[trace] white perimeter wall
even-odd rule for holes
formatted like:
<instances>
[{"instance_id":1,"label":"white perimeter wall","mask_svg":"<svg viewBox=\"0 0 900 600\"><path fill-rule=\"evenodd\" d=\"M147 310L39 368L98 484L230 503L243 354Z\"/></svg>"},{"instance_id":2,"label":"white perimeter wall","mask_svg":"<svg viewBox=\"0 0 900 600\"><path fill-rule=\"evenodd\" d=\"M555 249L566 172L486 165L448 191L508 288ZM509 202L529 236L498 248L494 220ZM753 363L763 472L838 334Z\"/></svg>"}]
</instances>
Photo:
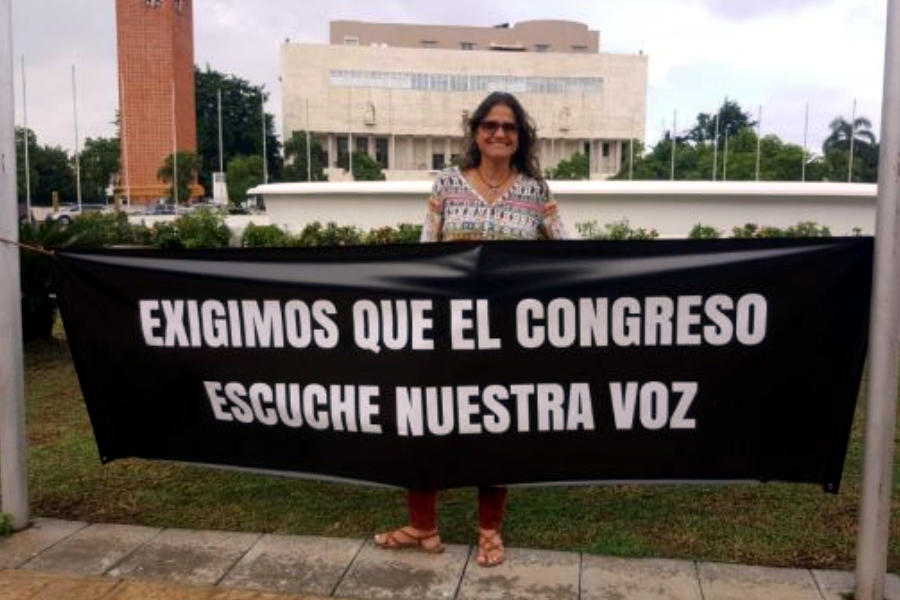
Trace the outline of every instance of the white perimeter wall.
<instances>
[{"instance_id":1,"label":"white perimeter wall","mask_svg":"<svg viewBox=\"0 0 900 600\"><path fill-rule=\"evenodd\" d=\"M851 235L856 227L869 236L874 232L876 184L860 184L779 182L697 182L559 181L550 183L551 190L559 203L563 219L574 236L576 223L594 220L600 225L625 219L634 227L653 228L664 238L685 237L695 224L712 225L729 236L732 227L753 223L762 226L788 227L802 221L812 221L829 227L833 235ZM314 221L353 225L365 230L377 227L422 222L431 185L430 181L387 181L381 182L286 183L257 186L247 193L263 195L269 222L298 233L305 225Z\"/></svg>"}]
</instances>

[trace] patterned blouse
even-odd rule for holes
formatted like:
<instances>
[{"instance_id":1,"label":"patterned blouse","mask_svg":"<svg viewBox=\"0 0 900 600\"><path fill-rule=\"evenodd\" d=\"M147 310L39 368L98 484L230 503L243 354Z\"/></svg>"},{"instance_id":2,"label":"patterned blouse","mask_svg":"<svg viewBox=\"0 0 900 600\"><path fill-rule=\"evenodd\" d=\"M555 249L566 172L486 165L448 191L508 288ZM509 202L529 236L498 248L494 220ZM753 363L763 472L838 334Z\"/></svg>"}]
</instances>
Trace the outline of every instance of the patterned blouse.
<instances>
[{"instance_id":1,"label":"patterned blouse","mask_svg":"<svg viewBox=\"0 0 900 600\"><path fill-rule=\"evenodd\" d=\"M442 171L435 180L429 200L427 213L420 240L424 242L453 241L564 239L568 237L558 212L558 206L545 185L521 173L504 194L492 203L488 202L473 188L456 166Z\"/></svg>"}]
</instances>

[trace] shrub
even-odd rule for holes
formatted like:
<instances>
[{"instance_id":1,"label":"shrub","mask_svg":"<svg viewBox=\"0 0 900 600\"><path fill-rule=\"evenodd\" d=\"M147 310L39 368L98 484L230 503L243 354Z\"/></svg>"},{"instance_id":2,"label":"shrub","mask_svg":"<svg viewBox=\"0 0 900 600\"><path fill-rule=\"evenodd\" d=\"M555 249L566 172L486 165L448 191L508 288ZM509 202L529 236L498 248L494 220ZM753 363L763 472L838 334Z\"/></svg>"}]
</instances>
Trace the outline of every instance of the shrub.
<instances>
[{"instance_id":1,"label":"shrub","mask_svg":"<svg viewBox=\"0 0 900 600\"><path fill-rule=\"evenodd\" d=\"M295 245L300 246L323 246L346 245L357 245L362 243L363 232L354 226L338 226L335 222L330 222L323 228L320 222L316 221L307 225L295 240Z\"/></svg>"},{"instance_id":2,"label":"shrub","mask_svg":"<svg viewBox=\"0 0 900 600\"><path fill-rule=\"evenodd\" d=\"M605 224L602 228L593 220L576 224L576 229L583 239L602 240L649 240L658 238L658 232L654 229L635 228L631 227L627 219Z\"/></svg>"},{"instance_id":3,"label":"shrub","mask_svg":"<svg viewBox=\"0 0 900 600\"><path fill-rule=\"evenodd\" d=\"M11 516L6 513L0 513L0 537L11 535L13 532L12 520Z\"/></svg>"},{"instance_id":4,"label":"shrub","mask_svg":"<svg viewBox=\"0 0 900 600\"><path fill-rule=\"evenodd\" d=\"M241 246L246 247L285 247L293 245L291 235L275 225L261 226L257 226L251 223L245 229L243 233Z\"/></svg>"},{"instance_id":5,"label":"shrub","mask_svg":"<svg viewBox=\"0 0 900 600\"><path fill-rule=\"evenodd\" d=\"M184 245L181 240L177 229L174 222L158 222L153 225L151 233L151 244L158 249L183 249Z\"/></svg>"},{"instance_id":6,"label":"shrub","mask_svg":"<svg viewBox=\"0 0 900 600\"><path fill-rule=\"evenodd\" d=\"M230 231L224 222L224 217L220 213L207 209L201 209L178 218L174 224L178 237L185 248L193 249L198 248L215 248L228 246L231 236Z\"/></svg>"},{"instance_id":7,"label":"shrub","mask_svg":"<svg viewBox=\"0 0 900 600\"><path fill-rule=\"evenodd\" d=\"M716 239L721 237L721 232L713 226L709 226L698 223L690 230L688 237L690 239Z\"/></svg>"},{"instance_id":8,"label":"shrub","mask_svg":"<svg viewBox=\"0 0 900 600\"><path fill-rule=\"evenodd\" d=\"M827 226L821 226L814 222L810 221L804 221L784 229L771 226L766 226L760 227L754 223L748 223L741 227L736 227L732 229L732 237L737 238L777 238L781 237L794 238L827 237L831 237L831 232Z\"/></svg>"},{"instance_id":9,"label":"shrub","mask_svg":"<svg viewBox=\"0 0 900 600\"><path fill-rule=\"evenodd\" d=\"M403 223L399 225L396 229L388 226L371 230L363 236L362 243L367 244L417 243L420 239L421 235L422 226Z\"/></svg>"}]
</instances>

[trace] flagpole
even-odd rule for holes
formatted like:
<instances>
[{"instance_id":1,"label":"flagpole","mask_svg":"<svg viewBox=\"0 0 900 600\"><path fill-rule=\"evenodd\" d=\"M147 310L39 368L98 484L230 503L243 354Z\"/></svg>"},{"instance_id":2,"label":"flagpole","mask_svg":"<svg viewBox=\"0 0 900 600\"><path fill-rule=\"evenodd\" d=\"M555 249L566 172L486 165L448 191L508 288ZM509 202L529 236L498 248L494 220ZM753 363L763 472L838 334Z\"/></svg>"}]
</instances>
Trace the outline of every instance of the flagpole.
<instances>
[{"instance_id":1,"label":"flagpole","mask_svg":"<svg viewBox=\"0 0 900 600\"><path fill-rule=\"evenodd\" d=\"M27 113L27 104L26 81L24 55L21 55L22 94L23 120L24 133L23 137L24 155L24 164L26 195L26 217L29 223L32 222L31 197L30 174L29 147L29 139Z\"/></svg>"},{"instance_id":2,"label":"flagpole","mask_svg":"<svg viewBox=\"0 0 900 600\"><path fill-rule=\"evenodd\" d=\"M896 419L898 335L900 330L900 275L896 258L899 252L900 196L900 10L897 0L888 0L886 24L881 131L879 157L875 235L874 281L869 332L869 370L867 391L864 454L856 561L856 600L883 600L886 575L893 475L893 449Z\"/></svg>"},{"instance_id":3,"label":"flagpole","mask_svg":"<svg viewBox=\"0 0 900 600\"><path fill-rule=\"evenodd\" d=\"M0 354L0 510L10 515L14 530L24 529L29 524L28 485L26 454L24 383L23 379L24 367L22 339L21 286L19 263L19 249L13 244L0 244L0 339L4 339L4 349ZM11 0L0 0L0 66L0 156L5 157L0 163L0 236L15 243L20 239L17 214L15 134Z\"/></svg>"},{"instance_id":4,"label":"flagpole","mask_svg":"<svg viewBox=\"0 0 900 600\"><path fill-rule=\"evenodd\" d=\"M809 105L810 104L806 103L805 111L804 130L803 153L801 173L801 181L805 182L806 161L807 149L808 124L809 116Z\"/></svg>"},{"instance_id":5,"label":"flagpole","mask_svg":"<svg viewBox=\"0 0 900 600\"><path fill-rule=\"evenodd\" d=\"M763 106L759 105L758 119L757 126L757 141L756 156L755 179L758 183L760 174L760 160L761 138L761 129L762 107Z\"/></svg>"},{"instance_id":6,"label":"flagpole","mask_svg":"<svg viewBox=\"0 0 900 600\"><path fill-rule=\"evenodd\" d=\"M81 185L80 162L80 145L78 127L77 92L76 83L76 68L74 62L71 69L72 79L73 111L74 119L75 149L76 185L76 192L78 209L78 213L82 215L82 200Z\"/></svg>"},{"instance_id":7,"label":"flagpole","mask_svg":"<svg viewBox=\"0 0 900 600\"><path fill-rule=\"evenodd\" d=\"M124 82L120 79L119 83L120 93L120 108L119 112L120 130L120 144L121 148L123 165L122 164L123 177L125 182L126 200L128 206L131 207L130 188L130 183L128 169L128 152L125 111Z\"/></svg>"},{"instance_id":8,"label":"flagpole","mask_svg":"<svg viewBox=\"0 0 900 600\"><path fill-rule=\"evenodd\" d=\"M177 132L176 109L176 94L175 83L173 79L171 87L171 94L172 132L173 152L172 156L173 174L173 213L177 215L177 210L179 197L178 184L178 172L177 165L178 159L177 155L178 151L177 146Z\"/></svg>"},{"instance_id":9,"label":"flagpole","mask_svg":"<svg viewBox=\"0 0 900 600\"><path fill-rule=\"evenodd\" d=\"M848 182L852 182L852 174L853 156L854 148L855 126L856 98L854 98L852 103L851 116L851 126L849 150L848 169Z\"/></svg>"},{"instance_id":10,"label":"flagpole","mask_svg":"<svg viewBox=\"0 0 900 600\"><path fill-rule=\"evenodd\" d=\"M631 136L629 142L629 180L633 180L633 176L634 146L634 120L632 116L631 123Z\"/></svg>"},{"instance_id":11,"label":"flagpole","mask_svg":"<svg viewBox=\"0 0 900 600\"><path fill-rule=\"evenodd\" d=\"M348 163L349 172L351 180L354 180L352 168L353 164L353 160L352 156L353 152L352 147L352 117L351 88L348 87Z\"/></svg>"},{"instance_id":12,"label":"flagpole","mask_svg":"<svg viewBox=\"0 0 900 600\"><path fill-rule=\"evenodd\" d=\"M307 96L305 100L306 118L306 151L307 173L307 182L311 182L311 146L310 148L311 140L310 132L309 113L309 99Z\"/></svg>"},{"instance_id":13,"label":"flagpole","mask_svg":"<svg viewBox=\"0 0 900 600\"><path fill-rule=\"evenodd\" d=\"M265 97L261 88L260 90L261 100L260 104L262 132L263 174L263 182L268 184L267 148L266 143L266 134L267 130L266 125L266 119L264 103L265 103Z\"/></svg>"},{"instance_id":14,"label":"flagpole","mask_svg":"<svg viewBox=\"0 0 900 600\"><path fill-rule=\"evenodd\" d=\"M726 127L724 138L723 161L723 169L722 180L727 182L727 169L728 147L728 132Z\"/></svg>"},{"instance_id":15,"label":"flagpole","mask_svg":"<svg viewBox=\"0 0 900 600\"><path fill-rule=\"evenodd\" d=\"M674 181L675 166L675 162L676 144L675 140L676 132L677 110L673 112L672 138L671 151L670 179Z\"/></svg>"},{"instance_id":16,"label":"flagpole","mask_svg":"<svg viewBox=\"0 0 900 600\"><path fill-rule=\"evenodd\" d=\"M715 181L717 173L717 156L718 146L719 128L721 113L721 106L715 117L716 119L715 131L714 140L714 158L713 165L712 180Z\"/></svg>"},{"instance_id":17,"label":"flagpole","mask_svg":"<svg viewBox=\"0 0 900 600\"><path fill-rule=\"evenodd\" d=\"M224 173L223 143L222 111L222 100L221 87L220 87L217 94L218 114L218 143L219 165L219 172Z\"/></svg>"}]
</instances>

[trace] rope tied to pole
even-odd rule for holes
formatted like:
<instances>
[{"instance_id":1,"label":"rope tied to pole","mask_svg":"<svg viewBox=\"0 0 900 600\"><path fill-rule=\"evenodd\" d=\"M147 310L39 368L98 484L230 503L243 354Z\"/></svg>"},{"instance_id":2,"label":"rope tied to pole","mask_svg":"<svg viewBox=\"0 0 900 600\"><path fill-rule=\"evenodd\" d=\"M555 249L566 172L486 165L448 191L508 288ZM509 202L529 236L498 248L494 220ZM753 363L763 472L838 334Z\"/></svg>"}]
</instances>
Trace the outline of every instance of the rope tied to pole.
<instances>
[{"instance_id":1,"label":"rope tied to pole","mask_svg":"<svg viewBox=\"0 0 900 600\"><path fill-rule=\"evenodd\" d=\"M49 250L40 245L36 246L15 241L0 237L0 243L16 246L22 249L50 256L55 256L55 250Z\"/></svg>"}]
</instances>

